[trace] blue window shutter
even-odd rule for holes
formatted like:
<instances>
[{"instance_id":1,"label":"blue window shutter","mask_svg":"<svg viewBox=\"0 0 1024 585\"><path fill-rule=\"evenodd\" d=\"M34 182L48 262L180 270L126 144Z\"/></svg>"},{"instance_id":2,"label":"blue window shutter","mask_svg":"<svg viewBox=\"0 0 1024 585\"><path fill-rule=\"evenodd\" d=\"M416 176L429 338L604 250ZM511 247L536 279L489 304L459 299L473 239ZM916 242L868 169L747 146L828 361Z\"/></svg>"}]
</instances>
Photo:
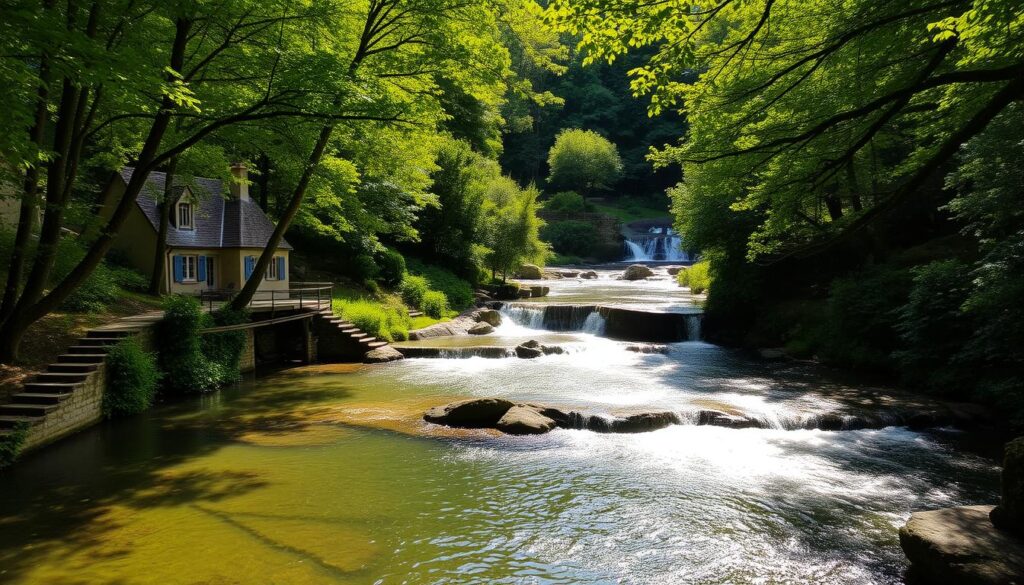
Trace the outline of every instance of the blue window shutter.
<instances>
[{"instance_id":1,"label":"blue window shutter","mask_svg":"<svg viewBox=\"0 0 1024 585\"><path fill-rule=\"evenodd\" d=\"M277 273L278 271L278 280L286 280L285 263L285 258L282 256L276 258L278 268Z\"/></svg>"},{"instance_id":2,"label":"blue window shutter","mask_svg":"<svg viewBox=\"0 0 1024 585\"><path fill-rule=\"evenodd\" d=\"M245 280L249 279L252 274L254 270L255 264L255 257L251 256L245 256Z\"/></svg>"},{"instance_id":3,"label":"blue window shutter","mask_svg":"<svg viewBox=\"0 0 1024 585\"><path fill-rule=\"evenodd\" d=\"M184 275L183 256L174 255L173 258L173 265L174 281L181 283L184 279Z\"/></svg>"},{"instance_id":4,"label":"blue window shutter","mask_svg":"<svg viewBox=\"0 0 1024 585\"><path fill-rule=\"evenodd\" d=\"M206 282L206 256L198 256L197 267L197 282Z\"/></svg>"}]
</instances>

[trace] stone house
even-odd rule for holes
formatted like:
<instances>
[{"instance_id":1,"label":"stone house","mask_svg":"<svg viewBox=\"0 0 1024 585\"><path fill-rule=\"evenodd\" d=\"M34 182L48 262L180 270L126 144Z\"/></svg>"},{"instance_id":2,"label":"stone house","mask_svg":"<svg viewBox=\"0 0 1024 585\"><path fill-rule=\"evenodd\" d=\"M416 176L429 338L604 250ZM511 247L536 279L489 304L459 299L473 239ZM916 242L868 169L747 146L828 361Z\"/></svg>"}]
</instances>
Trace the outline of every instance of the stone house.
<instances>
[{"instance_id":1,"label":"stone house","mask_svg":"<svg viewBox=\"0 0 1024 585\"><path fill-rule=\"evenodd\" d=\"M226 191L221 180L197 177L187 183L172 186L172 204L166 246L165 273L162 293L193 294L210 290L239 290L250 276L275 226L249 194L246 167L238 163L231 168L235 179ZM166 173L151 172L112 248L147 277L151 277L160 219L159 201L164 193ZM260 286L259 291L287 290L289 286L290 253L292 246L282 239ZM122 180L104 205L103 215L108 218L135 170L127 166L121 173Z\"/></svg>"}]
</instances>

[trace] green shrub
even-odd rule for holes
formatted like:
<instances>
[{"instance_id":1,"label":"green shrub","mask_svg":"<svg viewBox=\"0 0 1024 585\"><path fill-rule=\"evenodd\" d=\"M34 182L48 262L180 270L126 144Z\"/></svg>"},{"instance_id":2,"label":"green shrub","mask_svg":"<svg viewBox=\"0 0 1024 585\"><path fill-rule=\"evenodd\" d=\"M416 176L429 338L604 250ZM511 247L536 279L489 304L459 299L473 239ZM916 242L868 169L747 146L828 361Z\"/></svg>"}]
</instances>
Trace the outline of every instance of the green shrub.
<instances>
[{"instance_id":1,"label":"green shrub","mask_svg":"<svg viewBox=\"0 0 1024 585\"><path fill-rule=\"evenodd\" d=\"M142 274L137 271L127 267L114 265L110 265L109 268L115 281L120 288L131 291L140 292L147 292L150 281Z\"/></svg>"},{"instance_id":2,"label":"green shrub","mask_svg":"<svg viewBox=\"0 0 1024 585\"><path fill-rule=\"evenodd\" d=\"M113 272L104 264L99 264L90 276L60 305L62 309L74 312L96 312L104 310L107 306L115 302L120 298L118 282Z\"/></svg>"},{"instance_id":3,"label":"green shrub","mask_svg":"<svg viewBox=\"0 0 1024 585\"><path fill-rule=\"evenodd\" d=\"M680 286L689 287L692 293L699 294L706 292L711 286L710 268L710 264L707 260L696 263L689 267L681 269L677 275L677 281Z\"/></svg>"},{"instance_id":4,"label":"green shrub","mask_svg":"<svg viewBox=\"0 0 1024 585\"><path fill-rule=\"evenodd\" d=\"M139 342L133 338L128 338L111 347L107 359L107 385L103 395L102 410L105 417L110 418L115 416L137 414L149 408L155 396L161 376L155 355L144 350Z\"/></svg>"},{"instance_id":5,"label":"green shrub","mask_svg":"<svg viewBox=\"0 0 1024 585\"><path fill-rule=\"evenodd\" d=\"M421 308L425 314L433 318L438 319L444 316L449 309L447 296L442 292L430 290L425 293L422 300Z\"/></svg>"},{"instance_id":6,"label":"green shrub","mask_svg":"<svg viewBox=\"0 0 1024 585\"><path fill-rule=\"evenodd\" d=\"M581 195L573 191L561 191L553 194L544 204L545 211L572 213L584 212L588 206Z\"/></svg>"},{"instance_id":7,"label":"green shrub","mask_svg":"<svg viewBox=\"0 0 1024 585\"><path fill-rule=\"evenodd\" d=\"M541 238L550 243L555 251L560 254L583 256L593 256L599 239L596 227L588 222L573 220L548 223L540 230Z\"/></svg>"},{"instance_id":8,"label":"green shrub","mask_svg":"<svg viewBox=\"0 0 1024 585\"><path fill-rule=\"evenodd\" d=\"M368 254L360 254L355 257L353 269L356 277L363 280L373 281L377 280L380 275L380 269L372 256Z\"/></svg>"},{"instance_id":9,"label":"green shrub","mask_svg":"<svg viewBox=\"0 0 1024 585\"><path fill-rule=\"evenodd\" d=\"M201 345L204 356L214 365L218 385L234 382L240 380L239 362L246 343L246 333L242 331L231 331L226 332L201 335ZM239 324L248 322L250 318L248 310L234 311L226 307L212 314L211 320L213 326L222 326Z\"/></svg>"},{"instance_id":10,"label":"green shrub","mask_svg":"<svg viewBox=\"0 0 1024 585\"><path fill-rule=\"evenodd\" d=\"M400 292L403 299L407 304L413 307L421 307L424 294L429 290L429 285L425 277L407 274L402 281L400 288Z\"/></svg>"},{"instance_id":11,"label":"green shrub","mask_svg":"<svg viewBox=\"0 0 1024 585\"><path fill-rule=\"evenodd\" d=\"M16 422L10 434L0 437L0 469L3 469L11 465L18 457L27 437L29 429L29 423L22 421Z\"/></svg>"},{"instance_id":12,"label":"green shrub","mask_svg":"<svg viewBox=\"0 0 1024 585\"><path fill-rule=\"evenodd\" d=\"M417 260L409 259L408 264L410 273L425 277L431 289L443 292L447 299L450 307L455 310L460 310L472 305L475 299L472 285L467 281L460 278L446 269L431 265L427 265Z\"/></svg>"},{"instance_id":13,"label":"green shrub","mask_svg":"<svg viewBox=\"0 0 1024 585\"><path fill-rule=\"evenodd\" d=\"M199 332L210 322L209 316L203 313L198 301L192 297L175 295L167 298L164 303L165 316L158 326L159 361L166 380L165 388L172 393L183 394L211 391L216 388L220 382L221 371L218 365L204 355Z\"/></svg>"},{"instance_id":14,"label":"green shrub","mask_svg":"<svg viewBox=\"0 0 1024 585\"><path fill-rule=\"evenodd\" d=\"M345 319L352 322L360 329L373 336L386 341L401 341L407 339L411 321L408 315L407 307L396 299L390 299L383 301L335 299L333 308L335 312Z\"/></svg>"},{"instance_id":15,"label":"green shrub","mask_svg":"<svg viewBox=\"0 0 1024 585\"><path fill-rule=\"evenodd\" d=\"M380 280L387 286L393 288L399 285L402 281L407 271L405 259L398 251L387 249L378 256L377 265L379 266Z\"/></svg>"}]
</instances>

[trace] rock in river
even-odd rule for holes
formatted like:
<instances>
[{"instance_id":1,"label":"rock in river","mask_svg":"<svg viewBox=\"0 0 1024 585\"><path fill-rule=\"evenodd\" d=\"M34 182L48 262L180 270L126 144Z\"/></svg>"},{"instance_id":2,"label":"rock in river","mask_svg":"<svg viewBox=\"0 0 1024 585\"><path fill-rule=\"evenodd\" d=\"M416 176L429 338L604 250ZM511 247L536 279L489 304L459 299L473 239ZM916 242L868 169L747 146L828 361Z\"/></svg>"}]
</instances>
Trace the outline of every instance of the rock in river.
<instances>
[{"instance_id":1,"label":"rock in river","mask_svg":"<svg viewBox=\"0 0 1024 585\"><path fill-rule=\"evenodd\" d=\"M518 435L541 434L548 432L556 427L556 422L532 407L524 405L517 405L510 408L495 425L496 429L508 434Z\"/></svg>"},{"instance_id":2,"label":"rock in river","mask_svg":"<svg viewBox=\"0 0 1024 585\"><path fill-rule=\"evenodd\" d=\"M477 311L475 317L478 322L486 323L494 327L496 327L501 324L501 315L499 311L492 309L484 309Z\"/></svg>"},{"instance_id":3,"label":"rock in river","mask_svg":"<svg viewBox=\"0 0 1024 585\"><path fill-rule=\"evenodd\" d=\"M494 331L494 327L489 324L484 322L480 322L472 326L468 331L469 334L474 335L483 335L492 333Z\"/></svg>"},{"instance_id":4,"label":"rock in river","mask_svg":"<svg viewBox=\"0 0 1024 585\"><path fill-rule=\"evenodd\" d=\"M364 356L364 363L382 363L404 359L404 355L393 347L389 346L384 346L367 352Z\"/></svg>"},{"instance_id":5,"label":"rock in river","mask_svg":"<svg viewBox=\"0 0 1024 585\"><path fill-rule=\"evenodd\" d=\"M1005 445L1003 468L1001 482L1001 502L992 512L991 521L999 528L1024 536L1024 436L1011 441Z\"/></svg>"},{"instance_id":6,"label":"rock in river","mask_svg":"<svg viewBox=\"0 0 1024 585\"><path fill-rule=\"evenodd\" d=\"M623 274L623 280L640 280L654 275L653 271L645 265L636 264L628 267Z\"/></svg>"},{"instance_id":7,"label":"rock in river","mask_svg":"<svg viewBox=\"0 0 1024 585\"><path fill-rule=\"evenodd\" d=\"M928 511L915 512L899 532L900 544L913 566L911 572L925 584L987 585L1024 583L1024 541L993 526L988 517L993 506L965 506Z\"/></svg>"},{"instance_id":8,"label":"rock in river","mask_svg":"<svg viewBox=\"0 0 1024 585\"><path fill-rule=\"evenodd\" d=\"M586 279L598 279L598 274L594 271L586 271L579 274L579 278Z\"/></svg>"},{"instance_id":9,"label":"rock in river","mask_svg":"<svg viewBox=\"0 0 1024 585\"><path fill-rule=\"evenodd\" d=\"M510 408L514 406L512 402L499 398L485 398L481 399L472 399L455 402L442 406L434 407L426 411L423 417L427 422L462 428L494 428Z\"/></svg>"},{"instance_id":10,"label":"rock in river","mask_svg":"<svg viewBox=\"0 0 1024 585\"><path fill-rule=\"evenodd\" d=\"M523 279L538 280L543 278L543 272L538 266L531 264L523 264L517 273L518 277Z\"/></svg>"},{"instance_id":11,"label":"rock in river","mask_svg":"<svg viewBox=\"0 0 1024 585\"><path fill-rule=\"evenodd\" d=\"M541 344L534 340L530 340L521 344L515 348L516 356L523 359L530 359L539 357L544 354Z\"/></svg>"}]
</instances>

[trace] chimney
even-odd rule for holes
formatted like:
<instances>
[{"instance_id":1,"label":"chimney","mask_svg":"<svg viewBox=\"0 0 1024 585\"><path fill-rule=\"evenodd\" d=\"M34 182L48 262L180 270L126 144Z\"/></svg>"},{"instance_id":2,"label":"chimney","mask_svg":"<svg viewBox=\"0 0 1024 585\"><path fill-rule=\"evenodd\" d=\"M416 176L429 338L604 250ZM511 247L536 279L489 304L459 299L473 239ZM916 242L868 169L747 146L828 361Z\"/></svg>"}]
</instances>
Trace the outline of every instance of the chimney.
<instances>
[{"instance_id":1,"label":"chimney","mask_svg":"<svg viewBox=\"0 0 1024 585\"><path fill-rule=\"evenodd\" d=\"M234 179L231 183L230 187L232 198L244 201L249 201L249 185L247 175L247 166L240 162L232 164L231 171Z\"/></svg>"}]
</instances>

